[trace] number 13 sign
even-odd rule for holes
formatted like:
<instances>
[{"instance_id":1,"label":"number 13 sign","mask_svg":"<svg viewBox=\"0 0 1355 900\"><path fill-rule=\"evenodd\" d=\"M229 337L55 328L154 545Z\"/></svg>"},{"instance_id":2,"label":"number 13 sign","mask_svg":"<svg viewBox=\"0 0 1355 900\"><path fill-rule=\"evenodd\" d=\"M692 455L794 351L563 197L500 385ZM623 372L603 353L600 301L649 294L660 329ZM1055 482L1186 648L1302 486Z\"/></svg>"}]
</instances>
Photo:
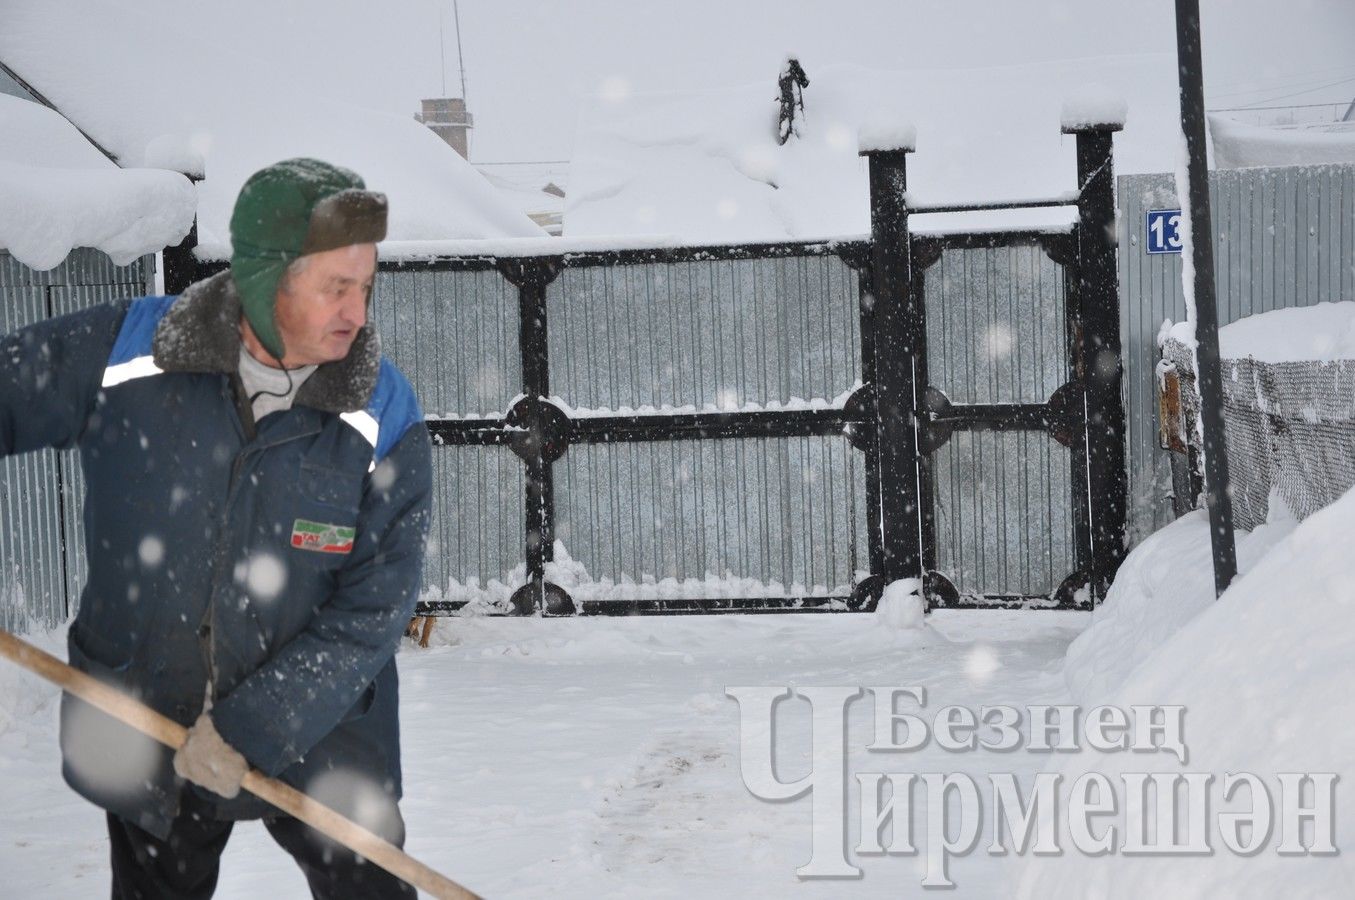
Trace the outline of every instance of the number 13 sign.
<instances>
[{"instance_id":1,"label":"number 13 sign","mask_svg":"<svg viewBox=\"0 0 1355 900\"><path fill-rule=\"evenodd\" d=\"M1178 209L1165 209L1163 210L1149 210L1146 214L1146 246L1148 254L1182 253L1182 241L1179 231L1182 210Z\"/></svg>"}]
</instances>

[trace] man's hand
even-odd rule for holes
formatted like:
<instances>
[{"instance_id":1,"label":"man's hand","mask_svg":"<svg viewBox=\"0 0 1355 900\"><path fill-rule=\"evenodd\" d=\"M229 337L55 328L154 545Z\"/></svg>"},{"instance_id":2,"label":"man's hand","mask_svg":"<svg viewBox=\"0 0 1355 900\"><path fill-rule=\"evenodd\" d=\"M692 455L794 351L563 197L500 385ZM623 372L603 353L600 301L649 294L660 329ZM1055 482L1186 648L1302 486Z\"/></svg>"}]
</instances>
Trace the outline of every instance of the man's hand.
<instances>
[{"instance_id":1,"label":"man's hand","mask_svg":"<svg viewBox=\"0 0 1355 900\"><path fill-rule=\"evenodd\" d=\"M175 771L178 775L227 799L234 798L239 792L242 779L250 768L247 760L221 738L208 714L203 713L188 731L185 742L175 755L173 762Z\"/></svg>"}]
</instances>

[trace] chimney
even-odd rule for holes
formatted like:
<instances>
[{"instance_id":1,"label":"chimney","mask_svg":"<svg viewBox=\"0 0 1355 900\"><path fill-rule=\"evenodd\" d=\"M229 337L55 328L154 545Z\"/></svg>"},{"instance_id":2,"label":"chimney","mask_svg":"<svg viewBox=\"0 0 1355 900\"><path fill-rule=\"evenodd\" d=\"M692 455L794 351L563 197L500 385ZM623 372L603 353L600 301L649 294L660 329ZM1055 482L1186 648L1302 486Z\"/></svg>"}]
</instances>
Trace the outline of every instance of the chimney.
<instances>
[{"instance_id":1,"label":"chimney","mask_svg":"<svg viewBox=\"0 0 1355 900\"><path fill-rule=\"evenodd\" d=\"M467 112L464 98L435 98L422 100L422 112L415 115L415 119L428 127L464 158L468 159L468 144L469 132L473 125L473 117Z\"/></svg>"}]
</instances>

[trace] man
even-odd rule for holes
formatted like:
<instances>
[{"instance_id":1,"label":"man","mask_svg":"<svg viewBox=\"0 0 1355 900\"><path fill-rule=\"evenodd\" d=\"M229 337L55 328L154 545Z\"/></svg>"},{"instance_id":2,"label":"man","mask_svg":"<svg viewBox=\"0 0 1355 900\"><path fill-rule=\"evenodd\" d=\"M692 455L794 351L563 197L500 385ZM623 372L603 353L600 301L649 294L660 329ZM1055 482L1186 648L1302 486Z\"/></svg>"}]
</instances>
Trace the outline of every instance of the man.
<instances>
[{"instance_id":1,"label":"man","mask_svg":"<svg viewBox=\"0 0 1355 900\"><path fill-rule=\"evenodd\" d=\"M429 518L430 442L410 386L380 351L368 318L378 242L386 235L386 202L353 173L316 160L293 159L268 167L246 181L232 214L232 266L175 297L153 297L102 306L32 326L0 340L0 456L46 447L79 447L87 488L84 512L89 577L68 636L71 663L191 728L183 749L173 753L70 696L62 697L63 776L76 791L108 811L114 898L210 897L233 821L261 817L273 838L299 862L315 897L413 897L413 889L239 789L248 766L290 783L399 845L403 840L395 651L415 605Z\"/></svg>"}]
</instances>

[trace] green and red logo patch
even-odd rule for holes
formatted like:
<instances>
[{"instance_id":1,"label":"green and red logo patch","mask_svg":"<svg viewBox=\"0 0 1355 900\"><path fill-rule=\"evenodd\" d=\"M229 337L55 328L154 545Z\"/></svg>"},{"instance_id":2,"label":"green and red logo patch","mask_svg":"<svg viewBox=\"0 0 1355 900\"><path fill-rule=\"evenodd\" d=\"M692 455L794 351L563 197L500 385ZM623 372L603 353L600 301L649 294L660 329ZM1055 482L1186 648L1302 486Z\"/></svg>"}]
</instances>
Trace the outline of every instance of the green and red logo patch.
<instances>
[{"instance_id":1,"label":"green and red logo patch","mask_svg":"<svg viewBox=\"0 0 1355 900\"><path fill-rule=\"evenodd\" d=\"M346 554L351 552L355 535L355 528L315 522L299 518L295 520L291 538L291 545L295 548L320 552Z\"/></svg>"}]
</instances>

